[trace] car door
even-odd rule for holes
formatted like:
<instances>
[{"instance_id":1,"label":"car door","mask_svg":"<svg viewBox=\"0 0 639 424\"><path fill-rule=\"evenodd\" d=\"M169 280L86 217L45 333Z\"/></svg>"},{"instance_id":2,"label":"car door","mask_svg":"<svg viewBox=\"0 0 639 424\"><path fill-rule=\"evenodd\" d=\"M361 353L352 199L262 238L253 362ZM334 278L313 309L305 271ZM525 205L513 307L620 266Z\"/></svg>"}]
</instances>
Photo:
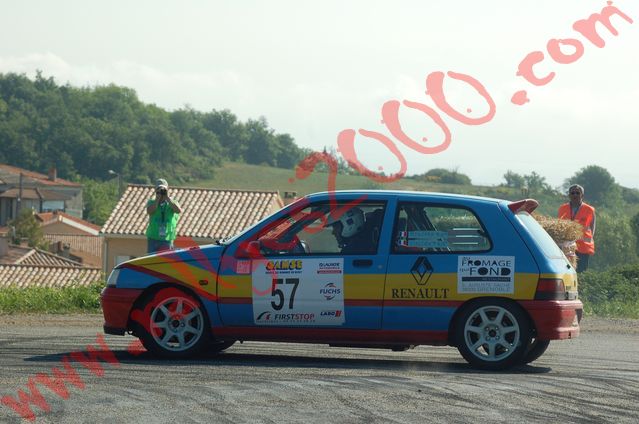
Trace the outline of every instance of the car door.
<instances>
[{"instance_id":1,"label":"car door","mask_svg":"<svg viewBox=\"0 0 639 424\"><path fill-rule=\"evenodd\" d=\"M387 254L379 250L381 230L387 205L382 201L366 201L350 207L350 198L332 204L327 201L314 202L302 209L286 216L264 228L256 238L260 251L260 259L251 259L250 276L252 310L235 308L220 308L221 318L225 325L249 325L255 328L309 327L355 329L377 329L381 328L383 299ZM363 217L363 222L357 233L341 240L336 237L335 230L342 214ZM316 336L312 331L296 332L296 338L312 338ZM388 240L384 240L384 245L388 246Z\"/></svg>"},{"instance_id":2,"label":"car door","mask_svg":"<svg viewBox=\"0 0 639 424\"><path fill-rule=\"evenodd\" d=\"M425 202L399 201L395 213L386 284L383 318L383 328L391 330L410 330L433 331L444 337L451 318L457 306L461 303L458 291L458 271L460 257L478 255L491 250L491 242L476 214L468 208L453 204L436 204Z\"/></svg>"}]
</instances>

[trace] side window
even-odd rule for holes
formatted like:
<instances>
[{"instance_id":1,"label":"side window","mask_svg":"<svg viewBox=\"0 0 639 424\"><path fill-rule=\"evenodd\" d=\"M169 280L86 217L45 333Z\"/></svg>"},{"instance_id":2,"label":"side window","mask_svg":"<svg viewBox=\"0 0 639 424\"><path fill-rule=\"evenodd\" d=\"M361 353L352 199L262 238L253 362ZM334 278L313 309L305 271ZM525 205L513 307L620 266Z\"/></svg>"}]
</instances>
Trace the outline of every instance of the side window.
<instances>
[{"instance_id":1,"label":"side window","mask_svg":"<svg viewBox=\"0 0 639 424\"><path fill-rule=\"evenodd\" d=\"M490 240L474 213L470 210L454 206L433 206L421 203L400 203L394 228L393 253L449 252L468 252L485 251L491 249Z\"/></svg>"},{"instance_id":2,"label":"side window","mask_svg":"<svg viewBox=\"0 0 639 424\"><path fill-rule=\"evenodd\" d=\"M333 214L329 203L321 203L311 205L302 210L279 221L258 238L262 254L266 256L283 255L315 255L338 254L376 254L380 235L385 208L385 203L371 202L362 203L352 207L345 207L348 203L338 202L334 210L346 210L339 218Z\"/></svg>"}]
</instances>

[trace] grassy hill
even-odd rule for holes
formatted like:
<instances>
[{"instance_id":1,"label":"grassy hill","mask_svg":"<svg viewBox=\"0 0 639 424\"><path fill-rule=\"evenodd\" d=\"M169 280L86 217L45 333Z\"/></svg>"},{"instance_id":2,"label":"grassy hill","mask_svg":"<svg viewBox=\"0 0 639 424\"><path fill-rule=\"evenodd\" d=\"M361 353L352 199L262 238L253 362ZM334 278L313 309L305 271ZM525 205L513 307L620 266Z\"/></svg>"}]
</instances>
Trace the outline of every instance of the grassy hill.
<instances>
[{"instance_id":1,"label":"grassy hill","mask_svg":"<svg viewBox=\"0 0 639 424\"><path fill-rule=\"evenodd\" d=\"M299 197L311 193L328 190L328 174L317 171L305 180L295 180L295 172L291 170L232 162L225 162L222 167L216 170L215 178L208 180L200 180L188 185L199 187L261 190L278 190L282 195L286 192L296 192ZM337 175L336 189L340 190L357 189L390 189L456 193L501 198L511 200L516 200L526 197L518 190L505 187L493 186L459 185L435 183L406 178L387 184L381 184L374 182L363 176L345 175ZM532 193L527 196L537 199L540 203L539 212L554 216L559 205L566 199L562 195L540 194Z\"/></svg>"}]
</instances>

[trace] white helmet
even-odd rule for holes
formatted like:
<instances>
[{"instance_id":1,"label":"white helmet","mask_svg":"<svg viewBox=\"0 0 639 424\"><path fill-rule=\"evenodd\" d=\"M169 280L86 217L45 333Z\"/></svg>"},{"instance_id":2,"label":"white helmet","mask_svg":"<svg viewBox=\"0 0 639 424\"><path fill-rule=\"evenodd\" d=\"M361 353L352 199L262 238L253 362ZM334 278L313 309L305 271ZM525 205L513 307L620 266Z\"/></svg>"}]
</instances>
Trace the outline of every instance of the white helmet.
<instances>
[{"instance_id":1,"label":"white helmet","mask_svg":"<svg viewBox=\"0 0 639 424\"><path fill-rule=\"evenodd\" d=\"M338 222L341 222L342 226L341 236L346 238L351 237L363 229L365 220L363 211L357 207L353 207L344 213L338 218L334 217L332 211L329 215L326 225L332 225Z\"/></svg>"}]
</instances>

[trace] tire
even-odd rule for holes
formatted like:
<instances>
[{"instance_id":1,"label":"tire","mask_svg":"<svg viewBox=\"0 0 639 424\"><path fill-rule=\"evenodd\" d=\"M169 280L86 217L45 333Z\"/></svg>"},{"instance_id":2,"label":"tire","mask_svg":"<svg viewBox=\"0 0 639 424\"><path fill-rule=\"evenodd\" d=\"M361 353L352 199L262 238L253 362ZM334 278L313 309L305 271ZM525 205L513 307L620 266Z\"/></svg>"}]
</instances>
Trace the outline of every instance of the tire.
<instances>
[{"instance_id":1,"label":"tire","mask_svg":"<svg viewBox=\"0 0 639 424\"><path fill-rule=\"evenodd\" d=\"M492 298L494 299L481 299L468 305L462 311L457 320L455 327L455 338L458 349L462 356L474 367L487 370L501 370L509 368L520 363L530 343L531 337L531 332L528 318L519 306L510 301Z\"/></svg>"},{"instance_id":2,"label":"tire","mask_svg":"<svg viewBox=\"0 0 639 424\"><path fill-rule=\"evenodd\" d=\"M236 341L234 340L230 341L218 340L211 340L206 348L206 352L213 353L218 353L223 351L234 345Z\"/></svg>"},{"instance_id":3,"label":"tire","mask_svg":"<svg viewBox=\"0 0 639 424\"><path fill-rule=\"evenodd\" d=\"M151 295L146 299L142 310L137 309L132 317L137 323L139 338L146 349L152 354L160 357L174 359L189 358L199 353L208 345L210 338L210 326L206 312L201 303L191 295L182 290L171 287L162 289Z\"/></svg>"},{"instance_id":4,"label":"tire","mask_svg":"<svg viewBox=\"0 0 639 424\"><path fill-rule=\"evenodd\" d=\"M550 342L549 340L543 340L533 339L527 349L520 363L523 365L530 363L536 360L543 355L549 346Z\"/></svg>"}]
</instances>

